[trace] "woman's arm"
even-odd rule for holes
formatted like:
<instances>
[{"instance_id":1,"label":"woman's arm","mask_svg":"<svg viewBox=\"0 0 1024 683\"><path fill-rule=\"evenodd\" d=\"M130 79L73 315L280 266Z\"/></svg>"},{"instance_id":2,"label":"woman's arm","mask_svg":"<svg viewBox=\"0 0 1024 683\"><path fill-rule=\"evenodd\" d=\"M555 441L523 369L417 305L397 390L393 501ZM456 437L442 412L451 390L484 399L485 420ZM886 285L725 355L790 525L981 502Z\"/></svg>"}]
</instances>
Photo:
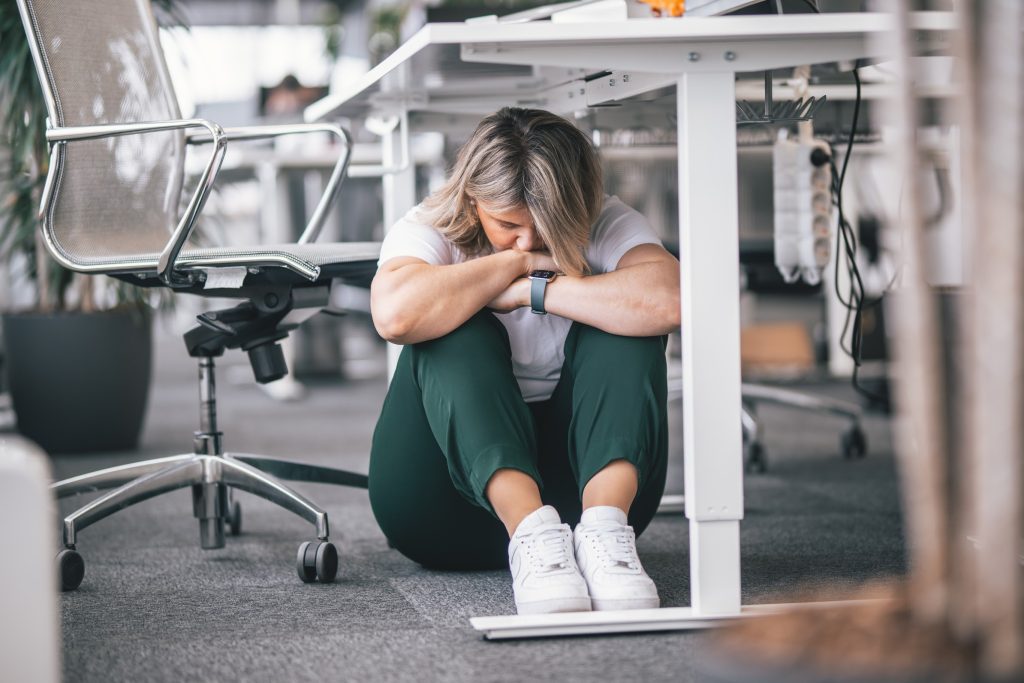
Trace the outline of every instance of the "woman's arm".
<instances>
[{"instance_id":1,"label":"woman's arm","mask_svg":"<svg viewBox=\"0 0 1024 683\"><path fill-rule=\"evenodd\" d=\"M545 309L550 313L574 320L621 336L655 336L669 333L680 326L680 277L678 261L659 245L643 244L630 249L619 261L616 270L603 274L583 277L559 276L547 286L545 297ZM517 302L522 306L529 306L529 280L513 282Z\"/></svg>"},{"instance_id":2,"label":"woman's arm","mask_svg":"<svg viewBox=\"0 0 1024 683\"><path fill-rule=\"evenodd\" d=\"M416 257L396 257L382 264L371 285L371 312L377 332L387 340L399 344L411 344L441 337L458 327L508 288L512 282L536 268L553 268L553 263L548 255L538 252L506 250L494 254L451 265L431 265Z\"/></svg>"}]
</instances>

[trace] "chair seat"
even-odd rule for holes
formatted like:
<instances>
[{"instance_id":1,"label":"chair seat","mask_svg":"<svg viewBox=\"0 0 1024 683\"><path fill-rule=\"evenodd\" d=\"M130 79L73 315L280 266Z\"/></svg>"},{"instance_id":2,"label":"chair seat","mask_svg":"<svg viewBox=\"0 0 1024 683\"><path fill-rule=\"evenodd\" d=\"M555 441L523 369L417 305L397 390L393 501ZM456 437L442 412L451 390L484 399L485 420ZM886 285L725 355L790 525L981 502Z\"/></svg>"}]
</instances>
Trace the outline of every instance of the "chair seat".
<instances>
[{"instance_id":1,"label":"chair seat","mask_svg":"<svg viewBox=\"0 0 1024 683\"><path fill-rule=\"evenodd\" d=\"M239 247L185 248L179 256L179 264L184 267L215 267L219 264L234 258L243 257L257 263L261 258L281 254L288 254L313 265L321 267L369 261L376 263L380 253L380 242L326 242L322 243L297 244L293 243L267 245L263 244L251 247Z\"/></svg>"},{"instance_id":2,"label":"chair seat","mask_svg":"<svg viewBox=\"0 0 1024 683\"><path fill-rule=\"evenodd\" d=\"M247 267L249 272L244 279L244 286L279 285L306 286L329 280L338 279L359 286L368 286L376 271L380 250L380 242L328 242L307 244L273 244L269 245L195 248L184 249L179 256L178 267L184 270L203 270L212 271L217 269ZM156 275L156 260L146 258L148 268L136 269L132 275L111 273L114 277L142 286L164 286ZM283 256L291 257L320 268L320 273L316 281L312 281L275 260ZM207 290L200 284L194 287L185 288L185 292L223 295L224 289Z\"/></svg>"}]
</instances>

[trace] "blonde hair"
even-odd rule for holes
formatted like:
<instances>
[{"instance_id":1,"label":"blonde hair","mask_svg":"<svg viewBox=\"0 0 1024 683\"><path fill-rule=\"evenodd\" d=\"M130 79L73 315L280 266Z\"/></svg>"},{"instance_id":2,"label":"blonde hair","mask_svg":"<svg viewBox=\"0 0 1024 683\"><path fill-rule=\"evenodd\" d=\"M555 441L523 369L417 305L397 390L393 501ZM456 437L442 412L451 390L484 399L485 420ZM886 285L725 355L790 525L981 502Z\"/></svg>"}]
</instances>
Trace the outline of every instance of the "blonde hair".
<instances>
[{"instance_id":1,"label":"blonde hair","mask_svg":"<svg viewBox=\"0 0 1024 683\"><path fill-rule=\"evenodd\" d=\"M603 190L600 162L588 138L567 120L543 110L506 107L482 120L467 143L460 149L448 180L444 186L424 201L424 218L469 257L484 253L491 247L473 204L478 200L497 212L527 208L539 236L561 269L568 274L580 275L589 271L586 254L591 228L603 206Z\"/></svg>"}]
</instances>

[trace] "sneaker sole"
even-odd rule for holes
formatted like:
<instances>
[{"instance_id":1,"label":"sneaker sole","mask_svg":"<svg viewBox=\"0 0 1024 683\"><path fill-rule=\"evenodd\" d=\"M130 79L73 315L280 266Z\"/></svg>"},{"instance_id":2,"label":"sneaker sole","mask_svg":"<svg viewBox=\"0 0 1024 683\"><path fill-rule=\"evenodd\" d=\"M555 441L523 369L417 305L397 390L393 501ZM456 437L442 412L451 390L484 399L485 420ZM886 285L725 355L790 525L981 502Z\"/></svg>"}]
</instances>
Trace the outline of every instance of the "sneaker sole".
<instances>
[{"instance_id":1,"label":"sneaker sole","mask_svg":"<svg viewBox=\"0 0 1024 683\"><path fill-rule=\"evenodd\" d=\"M592 598L592 610L599 611L630 610L637 609L655 609L660 607L660 599L657 597L649 598L609 599L600 599Z\"/></svg>"},{"instance_id":2,"label":"sneaker sole","mask_svg":"<svg viewBox=\"0 0 1024 683\"><path fill-rule=\"evenodd\" d=\"M561 598L521 603L516 602L517 613L521 615L527 615L570 612L588 612L592 610L592 607L590 598Z\"/></svg>"}]
</instances>

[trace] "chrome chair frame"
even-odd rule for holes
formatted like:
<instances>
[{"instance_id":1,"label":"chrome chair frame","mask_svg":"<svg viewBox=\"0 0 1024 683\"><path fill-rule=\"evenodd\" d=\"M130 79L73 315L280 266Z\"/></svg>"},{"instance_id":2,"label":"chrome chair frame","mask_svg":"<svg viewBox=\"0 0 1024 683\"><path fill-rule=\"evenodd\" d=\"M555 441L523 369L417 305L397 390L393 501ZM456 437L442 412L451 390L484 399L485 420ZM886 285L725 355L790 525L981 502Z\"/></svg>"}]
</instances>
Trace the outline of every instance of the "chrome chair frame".
<instances>
[{"instance_id":1,"label":"chrome chair frame","mask_svg":"<svg viewBox=\"0 0 1024 683\"><path fill-rule=\"evenodd\" d=\"M56 482L50 487L58 499L89 491L111 489L63 519L63 549L57 556L63 590L77 589L84 575L84 562L75 550L80 531L126 507L177 489L192 487L193 513L199 521L201 547L211 549L225 546L225 523L234 534L240 532L241 507L230 498L233 487L260 496L312 523L319 543L302 543L295 562L302 581L333 581L337 570L337 552L329 541L328 514L304 496L281 484L278 479L368 487L366 475L258 455L223 452L216 417L214 358L230 347L249 350L259 382L271 381L287 372L276 342L328 303L330 282L322 282L322 265L331 267L331 277L361 276L379 257L379 243L353 243L325 249L288 249L293 245L271 245L266 247L186 249L221 167L229 143L270 139L291 134L329 133L339 140L342 148L317 206L295 245L311 245L320 234L352 157L352 140L346 129L326 122L225 128L209 120L180 118L164 60L155 36L155 22L149 6L118 3L111 9L113 20L125 20L124 34L140 40L130 58L156 81L135 82L98 94L115 97L115 103L143 103L136 112L152 111L169 119L88 124L67 126L58 88L59 77L67 74L70 50L61 55L46 48L43 26L59 37L68 25L55 24L45 0L16 0L48 112L46 139L50 146L49 166L39 208L40 230L46 250L61 265L75 272L110 275L140 286L165 286L180 292L249 299L237 308L199 316L200 326L185 336L189 351L199 362L200 428L194 435L193 452L113 467ZM156 215L168 221L169 238L159 251L147 248L144 253L75 255L63 244L54 224L68 146L81 142L180 131L171 150L176 154L167 161L172 173L160 177L169 196L180 195L184 153L191 146L210 144L213 148L181 217L166 203ZM210 270L245 267L249 277L274 268L273 275L236 289L202 289ZM69 114L84 117L73 103L82 93L68 89ZM152 245L164 238L149 226ZM281 284L283 270L294 275ZM222 313L234 317L225 324Z\"/></svg>"},{"instance_id":2,"label":"chrome chair frame","mask_svg":"<svg viewBox=\"0 0 1024 683\"><path fill-rule=\"evenodd\" d=\"M48 174L43 192L39 217L42 222L44 240L50 254L65 268L86 273L139 273L155 269L160 280L169 287L189 286L195 283L192 277L181 278L181 274L208 268L242 266L282 266L314 282L319 277L320 268L286 252L268 253L255 260L251 254L240 253L232 256L181 258L181 252L191 235L220 169L229 140L248 141L273 138L285 135L324 132L332 133L344 143L344 152L339 158L311 218L296 244L313 243L321 232L330 206L336 197L351 159L351 137L345 129L332 124L301 124L224 128L203 118L168 121L47 128L46 139L51 144L50 168L59 168L62 146L71 142L202 127L207 129L209 137L186 134L186 142L193 145L213 143L214 149L200 177L197 187L178 224L156 262L142 259L86 263L75 259L61 249L54 235L52 216L59 173Z\"/></svg>"}]
</instances>

